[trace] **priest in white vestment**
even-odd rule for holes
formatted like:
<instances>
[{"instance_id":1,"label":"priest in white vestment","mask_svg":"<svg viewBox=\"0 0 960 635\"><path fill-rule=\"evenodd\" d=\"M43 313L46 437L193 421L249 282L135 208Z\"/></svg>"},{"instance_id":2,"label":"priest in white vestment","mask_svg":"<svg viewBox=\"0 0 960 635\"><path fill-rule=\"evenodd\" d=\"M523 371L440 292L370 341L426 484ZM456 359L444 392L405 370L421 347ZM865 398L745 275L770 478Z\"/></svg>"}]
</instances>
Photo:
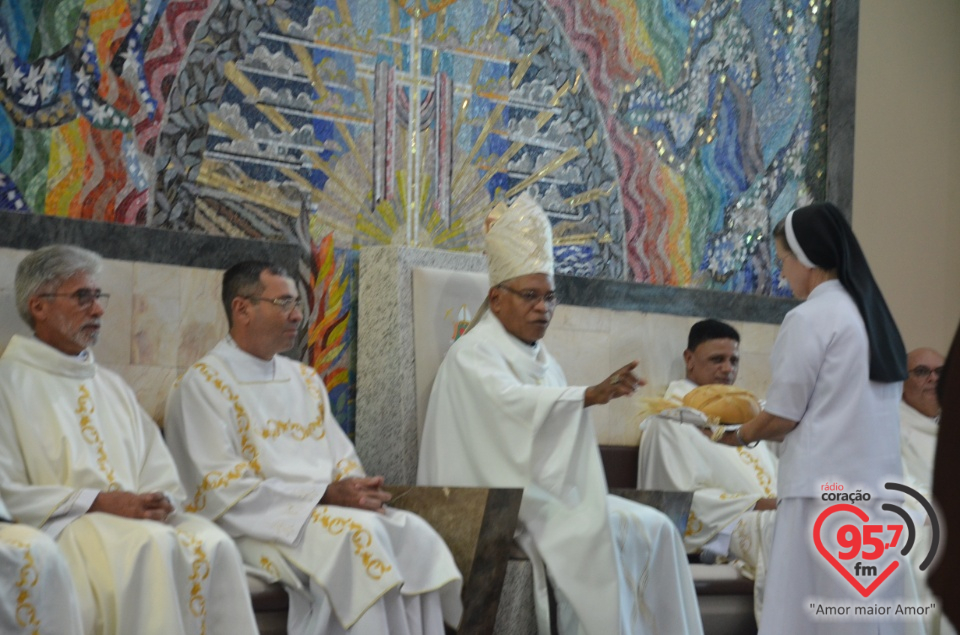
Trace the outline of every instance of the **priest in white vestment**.
<instances>
[{"instance_id":1,"label":"priest in white vestment","mask_svg":"<svg viewBox=\"0 0 960 635\"><path fill-rule=\"evenodd\" d=\"M418 515L386 507L390 495L382 489L383 477L366 477L355 449L333 416L323 381L312 368L278 354L293 347L303 315L295 283L285 270L265 262L244 262L224 273L223 300L230 325L230 335L185 373L168 398L165 421L167 439L190 495L189 509L216 521L236 539L247 564L269 580L283 582L291 599L287 631L292 635L380 635L385 633L443 635L445 622L455 627L460 621L462 578L443 539Z\"/></svg>"},{"instance_id":2,"label":"priest in white vestment","mask_svg":"<svg viewBox=\"0 0 960 635\"><path fill-rule=\"evenodd\" d=\"M21 524L14 524L4 502L0 498L0 633L7 635L82 635L79 606L68 567L54 541L38 530Z\"/></svg>"},{"instance_id":3,"label":"priest in white vestment","mask_svg":"<svg viewBox=\"0 0 960 635\"><path fill-rule=\"evenodd\" d=\"M54 245L29 254L18 266L15 285L19 313L35 332L33 337L14 336L0 359L0 493L14 517L55 539L70 570L79 601L83 632L89 635L249 635L257 633L242 562L236 546L224 532L205 519L178 510L184 496L174 464L157 427L138 404L132 390L117 375L97 365L89 348L97 341L106 300L97 280L102 263L98 255L80 248Z\"/></svg>"},{"instance_id":4,"label":"priest in white vestment","mask_svg":"<svg viewBox=\"0 0 960 635\"><path fill-rule=\"evenodd\" d=\"M899 404L901 453L905 484L915 489L928 500L932 502L932 487L933 467L939 427L940 405L937 396L937 388L945 360L939 352L929 348L918 348L907 354L907 377L903 385L902 399ZM941 601L932 594L926 584L926 572L919 572L918 591L922 604L938 604L937 608L931 611L926 620L928 631L931 635L955 635L957 631L942 612ZM917 545L911 553L912 560L921 562L929 547L929 522L920 531ZM921 506L908 497L907 505L923 514Z\"/></svg>"},{"instance_id":5,"label":"priest in white vestment","mask_svg":"<svg viewBox=\"0 0 960 635\"><path fill-rule=\"evenodd\" d=\"M934 349L920 348L909 352L907 359L908 378L904 381L900 412L901 451L903 462L905 482L914 487L929 500L931 496L932 477L940 411L940 407L936 392L939 379L944 363L944 357Z\"/></svg>"},{"instance_id":6,"label":"priest in white vestment","mask_svg":"<svg viewBox=\"0 0 960 635\"><path fill-rule=\"evenodd\" d=\"M754 448L725 446L711 442L696 426L678 422L666 416L655 415L645 418L640 427L638 486L643 489L694 492L684 540L688 553L700 554L703 562L734 560L740 573L754 581L754 611L758 624L762 607L764 583L775 518L777 458L765 441ZM683 355L686 377L669 383L663 400L675 402L679 406L686 395L698 386L713 384L731 385L736 381L739 365L739 334L731 325L708 318L692 325Z\"/></svg>"},{"instance_id":7,"label":"priest in white vestment","mask_svg":"<svg viewBox=\"0 0 960 635\"><path fill-rule=\"evenodd\" d=\"M420 451L418 483L428 485L524 488L517 540L533 563L540 635L549 634L546 583L547 576L556 590L559 631L564 634L614 635L647 634L679 635L702 632L696 597L679 531L660 511L609 495L593 425L585 408L633 393L641 381L631 373L637 362L625 366L595 387L568 387L563 372L541 343L555 306L551 228L544 211L524 193L509 209L499 205L486 221L486 243L491 289L473 328L452 345L437 373L430 397Z\"/></svg>"}]
</instances>

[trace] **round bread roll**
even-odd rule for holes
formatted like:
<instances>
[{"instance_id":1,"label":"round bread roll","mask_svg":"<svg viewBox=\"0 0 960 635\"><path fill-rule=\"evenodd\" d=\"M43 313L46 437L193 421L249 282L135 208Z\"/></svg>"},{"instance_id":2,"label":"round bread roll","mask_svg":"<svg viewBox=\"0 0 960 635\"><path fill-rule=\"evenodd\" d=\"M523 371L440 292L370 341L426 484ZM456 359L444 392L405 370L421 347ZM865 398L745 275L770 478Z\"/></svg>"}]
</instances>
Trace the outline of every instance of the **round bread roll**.
<instances>
[{"instance_id":1,"label":"round bread roll","mask_svg":"<svg viewBox=\"0 0 960 635\"><path fill-rule=\"evenodd\" d=\"M741 424L750 420L759 414L761 409L758 401L754 395L748 391L732 386L720 384L711 384L698 387L687 394L683 400L683 405L701 411L709 417L718 419L721 423L730 424Z\"/></svg>"}]
</instances>

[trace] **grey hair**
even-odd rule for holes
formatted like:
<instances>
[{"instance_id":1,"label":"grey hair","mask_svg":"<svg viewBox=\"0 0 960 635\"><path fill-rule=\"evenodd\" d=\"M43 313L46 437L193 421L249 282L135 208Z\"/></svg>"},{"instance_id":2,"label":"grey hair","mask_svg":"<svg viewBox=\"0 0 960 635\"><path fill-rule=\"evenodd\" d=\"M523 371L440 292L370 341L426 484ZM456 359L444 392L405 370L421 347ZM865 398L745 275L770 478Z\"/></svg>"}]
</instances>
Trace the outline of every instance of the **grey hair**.
<instances>
[{"instance_id":1,"label":"grey hair","mask_svg":"<svg viewBox=\"0 0 960 635\"><path fill-rule=\"evenodd\" d=\"M17 310L21 318L33 329L34 324L29 305L30 300L40 292L50 291L74 275L82 273L94 276L101 272L103 261L99 255L89 250L74 246L57 244L41 248L26 256L18 265L15 276L15 290Z\"/></svg>"}]
</instances>

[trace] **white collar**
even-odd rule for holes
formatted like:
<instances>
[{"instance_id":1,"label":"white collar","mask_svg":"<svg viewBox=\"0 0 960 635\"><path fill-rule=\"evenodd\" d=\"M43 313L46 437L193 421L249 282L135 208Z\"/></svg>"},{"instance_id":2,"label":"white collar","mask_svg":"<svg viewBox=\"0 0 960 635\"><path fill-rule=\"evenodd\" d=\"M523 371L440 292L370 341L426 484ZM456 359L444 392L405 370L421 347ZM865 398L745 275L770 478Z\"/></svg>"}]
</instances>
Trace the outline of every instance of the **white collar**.
<instances>
[{"instance_id":1,"label":"white collar","mask_svg":"<svg viewBox=\"0 0 960 635\"><path fill-rule=\"evenodd\" d=\"M275 380L277 371L276 356L268 360L264 360L245 351L228 334L215 350L228 367L232 374L241 382L263 382Z\"/></svg>"},{"instance_id":2,"label":"white collar","mask_svg":"<svg viewBox=\"0 0 960 635\"><path fill-rule=\"evenodd\" d=\"M4 359L18 361L52 374L80 379L87 379L95 376L97 368L92 351L86 349L79 355L68 355L53 347L36 337L26 337L14 334L3 354Z\"/></svg>"}]
</instances>

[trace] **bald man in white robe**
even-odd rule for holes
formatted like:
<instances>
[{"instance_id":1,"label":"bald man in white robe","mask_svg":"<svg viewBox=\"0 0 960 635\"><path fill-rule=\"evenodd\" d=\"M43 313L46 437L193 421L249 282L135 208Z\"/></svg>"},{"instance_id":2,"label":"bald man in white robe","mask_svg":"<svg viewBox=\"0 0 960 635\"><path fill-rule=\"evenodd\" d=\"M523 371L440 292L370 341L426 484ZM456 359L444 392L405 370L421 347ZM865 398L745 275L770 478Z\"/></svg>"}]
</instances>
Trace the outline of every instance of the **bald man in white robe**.
<instances>
[{"instance_id":1,"label":"bald man in white robe","mask_svg":"<svg viewBox=\"0 0 960 635\"><path fill-rule=\"evenodd\" d=\"M904 482L915 489L928 500L932 501L932 485L933 467L939 429L940 407L936 391L945 361L944 356L932 348L918 348L909 352L907 358L908 376L903 385L902 399L899 405L901 441L901 457L903 462ZM942 612L941 601L932 594L927 586L925 572L918 572L917 591L922 603L939 605L924 619L929 635L955 635L957 631ZM919 530L918 543L910 555L915 565L923 560L930 546L929 522ZM909 496L906 504L920 514L924 510Z\"/></svg>"},{"instance_id":2,"label":"bald man in white robe","mask_svg":"<svg viewBox=\"0 0 960 635\"><path fill-rule=\"evenodd\" d=\"M915 487L925 496L929 498L931 494L933 468L940 412L940 407L936 392L941 372L945 362L943 355L930 348L918 348L909 353L907 359L908 376L903 385L902 399L900 403L901 443L905 482Z\"/></svg>"}]
</instances>

